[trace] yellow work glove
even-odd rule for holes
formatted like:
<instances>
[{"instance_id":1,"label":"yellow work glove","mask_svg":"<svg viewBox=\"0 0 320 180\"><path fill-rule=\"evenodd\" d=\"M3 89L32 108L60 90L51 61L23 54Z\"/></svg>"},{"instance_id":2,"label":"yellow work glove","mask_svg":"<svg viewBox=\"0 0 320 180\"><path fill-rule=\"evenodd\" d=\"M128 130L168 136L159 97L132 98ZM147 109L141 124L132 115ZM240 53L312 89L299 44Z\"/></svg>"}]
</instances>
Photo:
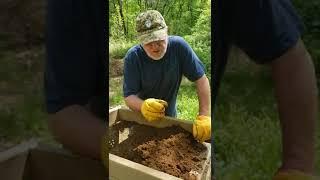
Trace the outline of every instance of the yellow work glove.
<instances>
[{"instance_id":1,"label":"yellow work glove","mask_svg":"<svg viewBox=\"0 0 320 180\"><path fill-rule=\"evenodd\" d=\"M295 170L287 170L289 171L282 172L278 172L273 178L273 180L320 180L319 177L317 177L303 173L303 172Z\"/></svg>"},{"instance_id":2,"label":"yellow work glove","mask_svg":"<svg viewBox=\"0 0 320 180\"><path fill-rule=\"evenodd\" d=\"M108 175L109 170L108 166L109 160L109 152L108 148L109 144L108 139L108 131L106 131L106 132L102 138L101 143L101 160L106 170L106 171Z\"/></svg>"},{"instance_id":3,"label":"yellow work glove","mask_svg":"<svg viewBox=\"0 0 320 180\"><path fill-rule=\"evenodd\" d=\"M199 115L194 122L193 127L193 134L194 138L201 142L208 140L211 138L211 117L209 116Z\"/></svg>"},{"instance_id":4,"label":"yellow work glove","mask_svg":"<svg viewBox=\"0 0 320 180\"><path fill-rule=\"evenodd\" d=\"M165 108L169 106L168 105L166 101L160 99L151 98L144 100L144 101L141 107L141 112L142 114L145 118L147 120L150 122L153 121L158 120L165 116Z\"/></svg>"}]
</instances>

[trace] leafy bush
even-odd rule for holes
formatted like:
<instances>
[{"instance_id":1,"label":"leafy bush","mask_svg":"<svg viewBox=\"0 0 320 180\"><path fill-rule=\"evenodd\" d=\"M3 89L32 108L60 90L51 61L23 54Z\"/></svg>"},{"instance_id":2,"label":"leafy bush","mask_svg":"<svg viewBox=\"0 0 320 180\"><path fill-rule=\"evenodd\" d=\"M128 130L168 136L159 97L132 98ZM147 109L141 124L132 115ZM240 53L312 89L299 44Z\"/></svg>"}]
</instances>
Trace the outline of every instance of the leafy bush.
<instances>
[{"instance_id":1,"label":"leafy bush","mask_svg":"<svg viewBox=\"0 0 320 180\"><path fill-rule=\"evenodd\" d=\"M206 7L202 12L197 20L197 21L195 25L192 29L192 34L184 37L194 50L200 59L204 64L206 68L207 76L211 77L211 11L210 6L211 8L211 3L209 0L208 3Z\"/></svg>"},{"instance_id":2,"label":"leafy bush","mask_svg":"<svg viewBox=\"0 0 320 180\"><path fill-rule=\"evenodd\" d=\"M129 49L136 44L138 43L134 41L127 41L123 39L113 40L115 39L110 39L109 44L109 57L114 58L123 58Z\"/></svg>"}]
</instances>

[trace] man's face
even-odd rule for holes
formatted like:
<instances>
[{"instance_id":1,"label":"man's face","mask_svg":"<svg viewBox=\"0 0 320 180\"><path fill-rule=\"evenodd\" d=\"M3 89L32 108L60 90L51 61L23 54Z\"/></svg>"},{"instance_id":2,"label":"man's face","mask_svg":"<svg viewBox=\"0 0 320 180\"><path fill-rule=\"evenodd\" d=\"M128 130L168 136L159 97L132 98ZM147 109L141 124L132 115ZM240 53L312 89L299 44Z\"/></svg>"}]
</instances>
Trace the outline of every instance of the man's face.
<instances>
[{"instance_id":1,"label":"man's face","mask_svg":"<svg viewBox=\"0 0 320 180\"><path fill-rule=\"evenodd\" d=\"M167 48L168 41L167 38L164 40L154 41L147 44L143 44L143 48L149 57L153 59L154 60L159 60L165 55Z\"/></svg>"}]
</instances>

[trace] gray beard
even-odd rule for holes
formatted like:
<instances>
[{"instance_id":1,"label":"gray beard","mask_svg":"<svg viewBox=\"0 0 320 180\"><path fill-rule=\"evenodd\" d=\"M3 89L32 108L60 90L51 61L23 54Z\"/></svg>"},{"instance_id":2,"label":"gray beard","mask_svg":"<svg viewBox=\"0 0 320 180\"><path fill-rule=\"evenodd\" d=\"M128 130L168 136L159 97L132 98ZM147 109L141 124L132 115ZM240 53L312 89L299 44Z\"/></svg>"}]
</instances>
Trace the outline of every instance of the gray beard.
<instances>
[{"instance_id":1,"label":"gray beard","mask_svg":"<svg viewBox=\"0 0 320 180\"><path fill-rule=\"evenodd\" d=\"M166 52L162 53L164 54L161 54L161 56L157 57L158 58L148 55L152 60L159 60L163 58Z\"/></svg>"}]
</instances>

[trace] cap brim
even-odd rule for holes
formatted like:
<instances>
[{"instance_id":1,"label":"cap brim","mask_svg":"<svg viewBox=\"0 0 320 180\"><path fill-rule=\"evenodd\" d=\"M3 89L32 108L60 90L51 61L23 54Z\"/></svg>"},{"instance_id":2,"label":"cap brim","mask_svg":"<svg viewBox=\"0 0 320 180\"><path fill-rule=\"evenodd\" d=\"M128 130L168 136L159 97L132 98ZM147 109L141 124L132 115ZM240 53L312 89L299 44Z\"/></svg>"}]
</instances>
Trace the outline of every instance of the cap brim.
<instances>
[{"instance_id":1,"label":"cap brim","mask_svg":"<svg viewBox=\"0 0 320 180\"><path fill-rule=\"evenodd\" d=\"M167 28L165 28L145 34L138 36L138 40L143 44L146 44L154 41L165 40L167 36Z\"/></svg>"}]
</instances>

